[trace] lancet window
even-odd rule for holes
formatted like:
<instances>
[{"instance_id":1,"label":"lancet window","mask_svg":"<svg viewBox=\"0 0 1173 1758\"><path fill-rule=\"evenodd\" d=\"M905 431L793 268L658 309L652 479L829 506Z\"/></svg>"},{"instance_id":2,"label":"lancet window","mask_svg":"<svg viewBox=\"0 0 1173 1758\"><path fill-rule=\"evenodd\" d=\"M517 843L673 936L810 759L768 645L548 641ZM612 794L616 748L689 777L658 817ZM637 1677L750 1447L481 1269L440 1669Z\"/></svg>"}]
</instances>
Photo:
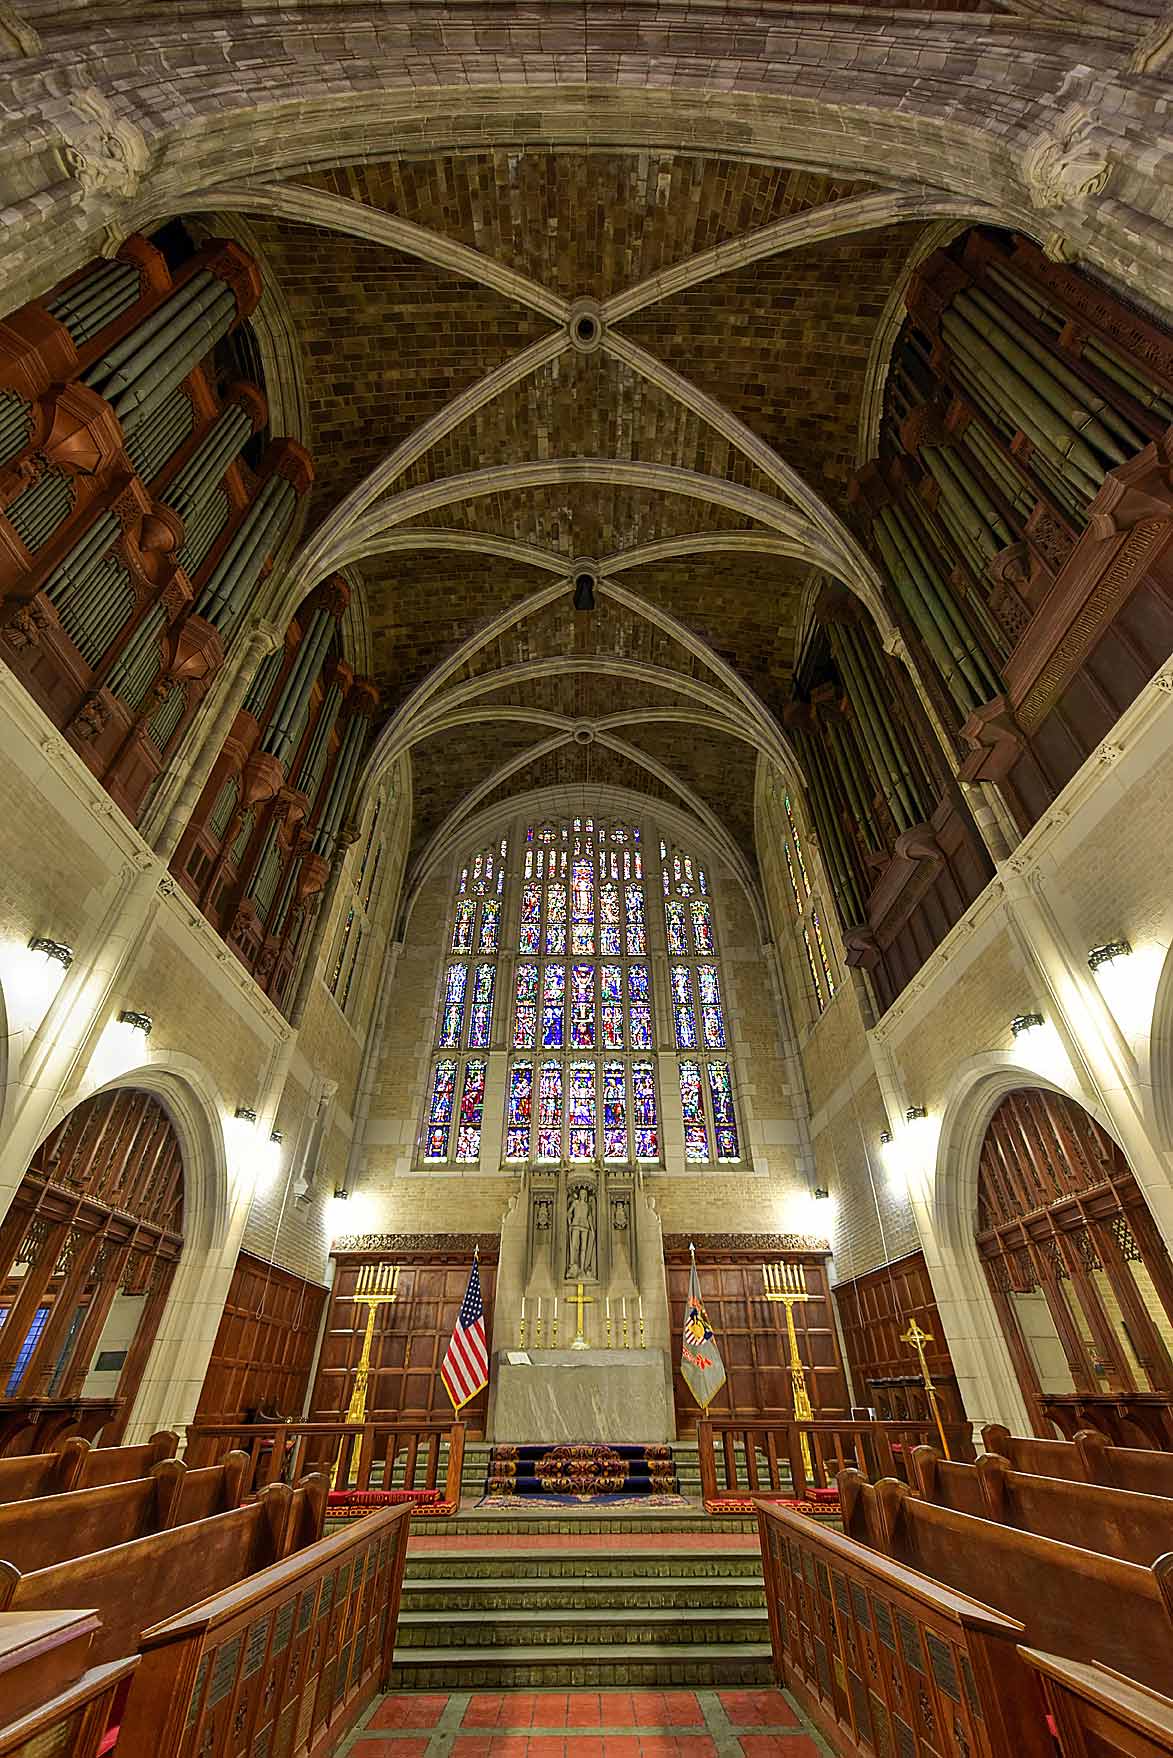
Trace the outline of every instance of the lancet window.
<instances>
[{"instance_id":1,"label":"lancet window","mask_svg":"<svg viewBox=\"0 0 1173 1758\"><path fill-rule=\"evenodd\" d=\"M502 948L502 914L505 902L509 840L505 836L475 851L461 869L443 966L436 1036L439 1055L432 1069L423 1132L423 1158L430 1162L478 1163L481 1153L488 1051L493 1035L494 1013L498 1003L498 965Z\"/></svg>"},{"instance_id":2,"label":"lancet window","mask_svg":"<svg viewBox=\"0 0 1173 1758\"><path fill-rule=\"evenodd\" d=\"M771 780L772 835L780 851L785 870L789 900L793 906L793 922L804 986L808 984L813 1014L821 1015L837 993L837 978L821 901L813 882L812 864L808 859L794 795L790 786L775 774Z\"/></svg>"},{"instance_id":3,"label":"lancet window","mask_svg":"<svg viewBox=\"0 0 1173 1758\"><path fill-rule=\"evenodd\" d=\"M713 900L705 867L694 855L661 841L659 846L673 1042L678 1055L678 1075L684 1123L685 1159L691 1163L734 1162L741 1158L732 1069L729 1059L730 1033L724 998Z\"/></svg>"},{"instance_id":4,"label":"lancet window","mask_svg":"<svg viewBox=\"0 0 1173 1758\"><path fill-rule=\"evenodd\" d=\"M344 1014L350 1015L357 1005L364 971L369 960L374 917L386 882L388 833L389 822L394 809L394 796L380 793L370 809L361 837L361 853L351 860L347 896L324 973L327 987Z\"/></svg>"}]
</instances>

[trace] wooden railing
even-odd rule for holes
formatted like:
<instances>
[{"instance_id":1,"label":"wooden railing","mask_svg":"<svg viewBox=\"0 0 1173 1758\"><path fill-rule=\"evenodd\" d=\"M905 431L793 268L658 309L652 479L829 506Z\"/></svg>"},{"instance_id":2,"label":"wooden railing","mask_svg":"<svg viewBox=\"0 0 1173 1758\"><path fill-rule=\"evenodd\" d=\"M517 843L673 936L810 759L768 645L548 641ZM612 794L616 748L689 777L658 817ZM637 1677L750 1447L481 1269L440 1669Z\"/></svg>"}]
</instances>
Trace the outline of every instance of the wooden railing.
<instances>
[{"instance_id":1,"label":"wooden railing","mask_svg":"<svg viewBox=\"0 0 1173 1758\"><path fill-rule=\"evenodd\" d=\"M187 1430L185 1459L192 1464L212 1463L230 1449L241 1449L251 1460L244 1484L248 1493L276 1481L296 1482L308 1472L327 1471L336 1488L370 1489L443 1490L443 1501L459 1506L466 1426L458 1421L445 1426L387 1422L329 1422L192 1425ZM443 1443L447 1442L447 1459L443 1460Z\"/></svg>"},{"instance_id":2,"label":"wooden railing","mask_svg":"<svg viewBox=\"0 0 1173 1758\"><path fill-rule=\"evenodd\" d=\"M702 1493L706 1502L733 1496L788 1491L800 1499L808 1488L833 1488L839 1472L852 1465L871 1480L890 1476L912 1483L911 1453L915 1446L941 1443L935 1423L902 1421L721 1421L705 1419L698 1423L697 1436ZM970 1462L975 1458L969 1424L945 1424L951 1456Z\"/></svg>"},{"instance_id":3,"label":"wooden railing","mask_svg":"<svg viewBox=\"0 0 1173 1758\"><path fill-rule=\"evenodd\" d=\"M118 1758L156 1758L162 1753L204 1758L234 1758L238 1753L296 1753L315 1758L331 1753L377 1695L388 1687L406 1552L409 1506L383 1509L142 1633L139 1645L142 1656L118 1738Z\"/></svg>"}]
</instances>

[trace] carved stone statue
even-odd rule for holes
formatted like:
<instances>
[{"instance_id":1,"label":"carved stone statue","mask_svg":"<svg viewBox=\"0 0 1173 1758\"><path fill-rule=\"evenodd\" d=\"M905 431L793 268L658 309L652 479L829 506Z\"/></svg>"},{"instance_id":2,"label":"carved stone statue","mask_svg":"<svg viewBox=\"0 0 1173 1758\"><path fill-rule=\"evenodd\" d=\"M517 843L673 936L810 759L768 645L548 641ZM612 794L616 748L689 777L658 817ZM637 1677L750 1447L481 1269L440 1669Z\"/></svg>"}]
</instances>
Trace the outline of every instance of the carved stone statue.
<instances>
[{"instance_id":1,"label":"carved stone statue","mask_svg":"<svg viewBox=\"0 0 1173 1758\"><path fill-rule=\"evenodd\" d=\"M589 1187L579 1186L571 1191L567 1217L567 1260L566 1277L570 1280L594 1279L597 1273L597 1233L595 1195Z\"/></svg>"}]
</instances>

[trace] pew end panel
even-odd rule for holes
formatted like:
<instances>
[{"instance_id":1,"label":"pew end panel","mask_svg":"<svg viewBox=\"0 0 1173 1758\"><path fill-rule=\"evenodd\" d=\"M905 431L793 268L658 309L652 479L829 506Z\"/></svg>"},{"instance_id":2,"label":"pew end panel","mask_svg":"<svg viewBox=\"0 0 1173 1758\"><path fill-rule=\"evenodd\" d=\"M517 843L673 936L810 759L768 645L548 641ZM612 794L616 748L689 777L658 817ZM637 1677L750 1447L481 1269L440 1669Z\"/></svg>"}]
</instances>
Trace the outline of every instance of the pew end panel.
<instances>
[{"instance_id":1,"label":"pew end panel","mask_svg":"<svg viewBox=\"0 0 1173 1758\"><path fill-rule=\"evenodd\" d=\"M179 1442L178 1434L169 1430L157 1432L141 1445L88 1448L82 1462L77 1487L92 1488L150 1474L153 1467L176 1456Z\"/></svg>"},{"instance_id":2,"label":"pew end panel","mask_svg":"<svg viewBox=\"0 0 1173 1758\"><path fill-rule=\"evenodd\" d=\"M103 1665L91 1666L91 1644L100 1622L95 1612L69 1610L23 1614L0 1613L0 1758L33 1758L33 1754L69 1754L71 1758L95 1758L119 1699L124 1695L139 1661L137 1654Z\"/></svg>"},{"instance_id":3,"label":"pew end panel","mask_svg":"<svg viewBox=\"0 0 1173 1758\"><path fill-rule=\"evenodd\" d=\"M1024 1631L1019 1621L953 1590L799 1514L759 1500L757 1507L776 1672L780 1683L790 1690L836 1752L847 1757L926 1750L968 1753L977 1758L1055 1758L1046 1728L1040 1686L1016 1650Z\"/></svg>"},{"instance_id":4,"label":"pew end panel","mask_svg":"<svg viewBox=\"0 0 1173 1758\"><path fill-rule=\"evenodd\" d=\"M1173 1700L1101 1665L1074 1661L1022 1646L1019 1652L1040 1678L1062 1758L1164 1758L1173 1753Z\"/></svg>"},{"instance_id":5,"label":"pew end panel","mask_svg":"<svg viewBox=\"0 0 1173 1758\"><path fill-rule=\"evenodd\" d=\"M142 1633L143 1661L119 1736L118 1758L154 1758L161 1751L184 1758L234 1758L237 1753L273 1750L320 1758L331 1752L389 1680L411 1512L407 1504L378 1511L247 1580Z\"/></svg>"}]
</instances>

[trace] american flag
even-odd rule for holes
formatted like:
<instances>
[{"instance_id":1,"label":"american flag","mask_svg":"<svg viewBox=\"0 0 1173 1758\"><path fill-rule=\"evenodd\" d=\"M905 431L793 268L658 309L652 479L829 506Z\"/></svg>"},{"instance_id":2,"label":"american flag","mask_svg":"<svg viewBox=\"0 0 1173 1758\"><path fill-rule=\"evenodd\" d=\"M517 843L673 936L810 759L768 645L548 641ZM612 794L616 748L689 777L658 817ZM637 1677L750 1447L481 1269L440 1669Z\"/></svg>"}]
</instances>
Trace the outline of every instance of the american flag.
<instances>
[{"instance_id":1,"label":"american flag","mask_svg":"<svg viewBox=\"0 0 1173 1758\"><path fill-rule=\"evenodd\" d=\"M440 1368L440 1374L455 1410L459 1410L488 1385L488 1355L478 1261L474 1259L466 1291L448 1348Z\"/></svg>"}]
</instances>

